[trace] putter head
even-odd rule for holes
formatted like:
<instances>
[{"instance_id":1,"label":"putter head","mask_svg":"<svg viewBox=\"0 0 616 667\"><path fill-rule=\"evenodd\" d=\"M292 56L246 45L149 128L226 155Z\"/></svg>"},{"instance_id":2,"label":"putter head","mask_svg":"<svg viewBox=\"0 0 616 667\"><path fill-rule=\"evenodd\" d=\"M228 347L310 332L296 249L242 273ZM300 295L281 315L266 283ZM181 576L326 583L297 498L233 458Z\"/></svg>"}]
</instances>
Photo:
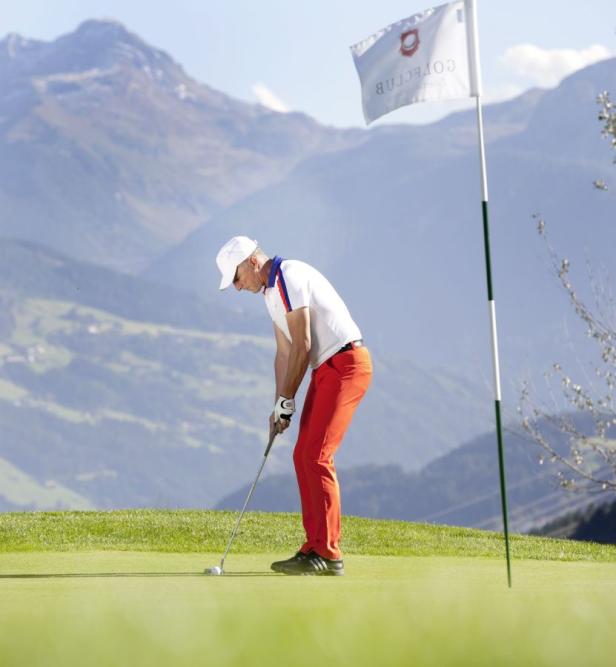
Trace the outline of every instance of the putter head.
<instances>
[{"instance_id":1,"label":"putter head","mask_svg":"<svg viewBox=\"0 0 616 667\"><path fill-rule=\"evenodd\" d=\"M205 575L214 576L218 576L223 575L223 571L221 567L217 566L213 566L215 567L207 568L203 571Z\"/></svg>"}]
</instances>

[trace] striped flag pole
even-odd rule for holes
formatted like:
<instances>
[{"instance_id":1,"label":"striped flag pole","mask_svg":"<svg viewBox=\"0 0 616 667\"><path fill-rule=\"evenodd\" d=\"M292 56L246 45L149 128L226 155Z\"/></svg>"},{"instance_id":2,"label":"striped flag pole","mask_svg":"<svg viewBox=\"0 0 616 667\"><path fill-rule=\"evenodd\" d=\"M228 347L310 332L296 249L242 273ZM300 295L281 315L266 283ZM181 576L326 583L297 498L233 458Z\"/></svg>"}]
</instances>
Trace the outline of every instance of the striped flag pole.
<instances>
[{"instance_id":1,"label":"striped flag pole","mask_svg":"<svg viewBox=\"0 0 616 667\"><path fill-rule=\"evenodd\" d=\"M508 515L501 416L501 392L498 345L496 318L492 276L489 229L487 172L486 165L481 98L481 82L477 24L475 0L465 0L467 11L467 31L469 66L472 90L476 91L476 102L482 197L482 209L484 244L489 314L491 334L496 427L501 498L506 556L508 587L512 584L509 540Z\"/></svg>"},{"instance_id":2,"label":"striped flag pole","mask_svg":"<svg viewBox=\"0 0 616 667\"><path fill-rule=\"evenodd\" d=\"M434 7L392 24L352 46L351 50L361 85L364 116L367 124L397 108L419 102L476 97L481 176L483 228L494 375L494 386L501 496L507 564L508 583L511 588L511 572L501 413L501 393L496 321L492 279L488 217L488 194L481 101L481 80L475 0L454 0L446 4Z\"/></svg>"}]
</instances>

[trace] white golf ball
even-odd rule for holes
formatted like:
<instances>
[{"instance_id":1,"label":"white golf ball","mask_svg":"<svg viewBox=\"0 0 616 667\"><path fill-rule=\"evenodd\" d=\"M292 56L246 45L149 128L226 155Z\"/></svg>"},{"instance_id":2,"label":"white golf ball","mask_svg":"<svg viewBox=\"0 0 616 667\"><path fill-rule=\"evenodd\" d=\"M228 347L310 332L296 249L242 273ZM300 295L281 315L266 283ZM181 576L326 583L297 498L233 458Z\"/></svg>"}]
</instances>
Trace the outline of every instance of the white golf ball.
<instances>
[{"instance_id":1,"label":"white golf ball","mask_svg":"<svg viewBox=\"0 0 616 667\"><path fill-rule=\"evenodd\" d=\"M219 566L215 566L206 570L206 573L212 575L222 575L222 570Z\"/></svg>"}]
</instances>

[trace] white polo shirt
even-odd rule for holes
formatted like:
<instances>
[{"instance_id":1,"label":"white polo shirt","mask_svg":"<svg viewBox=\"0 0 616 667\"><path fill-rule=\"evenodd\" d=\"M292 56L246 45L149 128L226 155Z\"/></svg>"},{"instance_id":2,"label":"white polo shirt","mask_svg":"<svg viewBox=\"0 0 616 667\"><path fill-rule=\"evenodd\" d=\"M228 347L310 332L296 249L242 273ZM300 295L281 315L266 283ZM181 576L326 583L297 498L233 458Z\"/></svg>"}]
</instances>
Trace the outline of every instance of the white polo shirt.
<instances>
[{"instance_id":1,"label":"white polo shirt","mask_svg":"<svg viewBox=\"0 0 616 667\"><path fill-rule=\"evenodd\" d=\"M310 316L311 345L310 356L310 366L316 368L349 342L362 338L359 328L353 320L344 302L330 283L323 275L311 266L301 261L284 259L277 256L273 260L267 285L264 291L265 302L271 318L291 343L291 338L286 318L287 313L302 307L308 307Z\"/></svg>"}]
</instances>

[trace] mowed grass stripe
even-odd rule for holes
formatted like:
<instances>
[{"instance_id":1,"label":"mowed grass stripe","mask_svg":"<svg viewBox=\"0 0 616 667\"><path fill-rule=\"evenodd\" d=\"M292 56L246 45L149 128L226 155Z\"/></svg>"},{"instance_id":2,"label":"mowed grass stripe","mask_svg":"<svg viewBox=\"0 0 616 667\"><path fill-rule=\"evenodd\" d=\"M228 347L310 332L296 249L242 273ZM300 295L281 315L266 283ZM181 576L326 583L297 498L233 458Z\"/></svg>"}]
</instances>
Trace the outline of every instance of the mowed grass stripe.
<instances>
[{"instance_id":1,"label":"mowed grass stripe","mask_svg":"<svg viewBox=\"0 0 616 667\"><path fill-rule=\"evenodd\" d=\"M190 510L138 510L105 511L21 512L0 514L0 552L81 551L139 551L187 553L221 553L224 549L237 516L235 512ZM504 545L501 533L466 528L398 521L345 517L343 521L343 548L345 554L404 556L454 556L496 558L504 557ZM300 518L298 514L247 512L233 546L233 553L291 553L298 547L303 537ZM575 541L512 535L511 540L512 558L519 559L610 562L616 562L616 547Z\"/></svg>"}]
</instances>

